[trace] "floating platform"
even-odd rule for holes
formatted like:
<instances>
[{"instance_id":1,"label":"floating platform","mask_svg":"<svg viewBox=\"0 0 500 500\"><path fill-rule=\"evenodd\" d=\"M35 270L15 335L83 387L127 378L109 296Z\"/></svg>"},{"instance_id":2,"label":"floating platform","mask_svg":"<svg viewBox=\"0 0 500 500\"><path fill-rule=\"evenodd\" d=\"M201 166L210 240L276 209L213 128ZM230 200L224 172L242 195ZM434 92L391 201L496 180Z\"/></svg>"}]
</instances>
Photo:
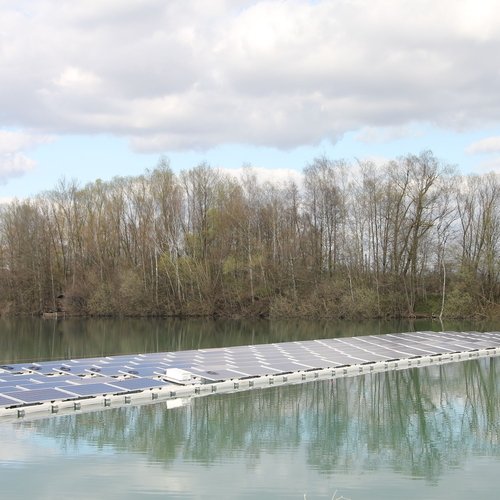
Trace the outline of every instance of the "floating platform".
<instances>
[{"instance_id":1,"label":"floating platform","mask_svg":"<svg viewBox=\"0 0 500 500\"><path fill-rule=\"evenodd\" d=\"M223 392L232 392L279 385L405 369L500 355L500 332L433 332L427 331L279 343L144 354L0 365L0 419L11 418L44 417L57 414L78 412L127 405L166 401L168 407L182 405L192 397Z\"/></svg>"}]
</instances>

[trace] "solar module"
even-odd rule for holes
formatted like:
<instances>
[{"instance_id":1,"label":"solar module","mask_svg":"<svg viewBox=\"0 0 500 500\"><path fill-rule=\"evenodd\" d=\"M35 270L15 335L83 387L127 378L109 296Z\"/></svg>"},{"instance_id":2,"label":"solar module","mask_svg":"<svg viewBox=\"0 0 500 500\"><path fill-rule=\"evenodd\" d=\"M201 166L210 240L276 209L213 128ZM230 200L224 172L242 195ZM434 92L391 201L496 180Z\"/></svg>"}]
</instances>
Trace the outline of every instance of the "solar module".
<instances>
[{"instance_id":1,"label":"solar module","mask_svg":"<svg viewBox=\"0 0 500 500\"><path fill-rule=\"evenodd\" d=\"M272 369L276 373L280 372L284 373L302 370L312 369L314 366L304 364L293 361L282 361L280 362L275 362L265 366L270 369Z\"/></svg>"},{"instance_id":2,"label":"solar module","mask_svg":"<svg viewBox=\"0 0 500 500\"><path fill-rule=\"evenodd\" d=\"M125 374L143 377L153 377L158 376L165 373L166 366L159 366L155 365L152 366L123 367L120 371L121 374Z\"/></svg>"},{"instance_id":3,"label":"solar module","mask_svg":"<svg viewBox=\"0 0 500 500\"><path fill-rule=\"evenodd\" d=\"M116 377L109 376L95 375L90 376L88 375L84 377L78 377L67 379L68 383L82 385L86 385L100 383L111 383L116 380Z\"/></svg>"},{"instance_id":4,"label":"solar module","mask_svg":"<svg viewBox=\"0 0 500 500\"><path fill-rule=\"evenodd\" d=\"M31 381L20 382L18 386L26 390L31 390L43 388L54 388L62 386L67 384L70 379L64 378L62 377L58 380L53 380L41 381L35 382ZM0 392L4 392L4 390L0 388Z\"/></svg>"},{"instance_id":5,"label":"solar module","mask_svg":"<svg viewBox=\"0 0 500 500\"><path fill-rule=\"evenodd\" d=\"M0 395L0 406L4 406L6 407L18 404L17 400L11 399L1 394Z\"/></svg>"},{"instance_id":6,"label":"solar module","mask_svg":"<svg viewBox=\"0 0 500 500\"><path fill-rule=\"evenodd\" d=\"M59 387L59 389L73 393L75 395L82 396L93 396L105 394L113 394L119 392L121 388L119 387L103 383L94 383L96 384L72 385L67 385Z\"/></svg>"},{"instance_id":7,"label":"solar module","mask_svg":"<svg viewBox=\"0 0 500 500\"><path fill-rule=\"evenodd\" d=\"M206 370L196 368L192 368L192 374L196 376L202 377L207 380L212 382L216 382L226 380L231 380L237 378L241 378L241 375L235 371L228 369Z\"/></svg>"},{"instance_id":8,"label":"solar module","mask_svg":"<svg viewBox=\"0 0 500 500\"><path fill-rule=\"evenodd\" d=\"M10 380L0 381L0 392L2 392L3 388L11 386L15 386L15 378L14 380Z\"/></svg>"},{"instance_id":9,"label":"solar module","mask_svg":"<svg viewBox=\"0 0 500 500\"><path fill-rule=\"evenodd\" d=\"M59 390L54 388L43 388L45 389L21 390L17 390L19 391L9 393L9 397L15 398L16 399L23 403L34 403L60 400L67 399L72 396Z\"/></svg>"},{"instance_id":10,"label":"solar module","mask_svg":"<svg viewBox=\"0 0 500 500\"><path fill-rule=\"evenodd\" d=\"M135 378L133 379L127 379L116 381L113 385L127 391L144 390L153 388L158 387L166 386L167 382L163 381L150 379L146 378Z\"/></svg>"},{"instance_id":11,"label":"solar module","mask_svg":"<svg viewBox=\"0 0 500 500\"><path fill-rule=\"evenodd\" d=\"M23 365L11 364L7 365L0 365L0 372L2 375L10 373L12 374L17 373L21 373L23 370Z\"/></svg>"},{"instance_id":12,"label":"solar module","mask_svg":"<svg viewBox=\"0 0 500 500\"><path fill-rule=\"evenodd\" d=\"M1 386L0 389L0 393L3 394L7 394L13 392L19 391L21 389L17 386Z\"/></svg>"},{"instance_id":13,"label":"solar module","mask_svg":"<svg viewBox=\"0 0 500 500\"><path fill-rule=\"evenodd\" d=\"M91 374L97 374L105 376L109 376L118 375L120 370L120 368L125 368L121 365L113 365L113 366L91 367L90 369L86 370L85 369L86 373Z\"/></svg>"}]
</instances>

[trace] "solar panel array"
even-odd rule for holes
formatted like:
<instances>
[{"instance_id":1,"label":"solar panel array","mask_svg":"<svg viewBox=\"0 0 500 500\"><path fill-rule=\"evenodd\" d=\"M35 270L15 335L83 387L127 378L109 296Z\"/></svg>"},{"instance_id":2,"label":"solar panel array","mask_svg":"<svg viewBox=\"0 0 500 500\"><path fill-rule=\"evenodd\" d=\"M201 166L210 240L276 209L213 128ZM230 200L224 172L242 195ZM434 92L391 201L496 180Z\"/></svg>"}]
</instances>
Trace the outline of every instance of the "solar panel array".
<instances>
[{"instance_id":1,"label":"solar panel array","mask_svg":"<svg viewBox=\"0 0 500 500\"><path fill-rule=\"evenodd\" d=\"M409 359L453 353L467 353L477 349L500 348L500 332L410 332L405 333L303 341L193 350L185 351L89 358L72 360L8 364L0 365L0 408L8 408L56 401L75 400L105 395L126 394L172 385L172 380L167 377L167 369L172 368L181 369L191 377L187 380L176 383L217 382L312 370L350 366L378 362Z\"/></svg>"}]
</instances>

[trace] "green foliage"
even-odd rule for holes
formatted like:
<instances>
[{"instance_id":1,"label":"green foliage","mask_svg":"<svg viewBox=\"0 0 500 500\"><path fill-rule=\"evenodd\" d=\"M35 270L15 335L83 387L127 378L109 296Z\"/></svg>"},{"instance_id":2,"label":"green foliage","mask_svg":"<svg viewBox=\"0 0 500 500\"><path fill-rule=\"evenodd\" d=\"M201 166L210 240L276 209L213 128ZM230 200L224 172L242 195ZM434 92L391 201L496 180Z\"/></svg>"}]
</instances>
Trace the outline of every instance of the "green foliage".
<instances>
[{"instance_id":1,"label":"green foliage","mask_svg":"<svg viewBox=\"0 0 500 500\"><path fill-rule=\"evenodd\" d=\"M129 269L120 275L117 293L114 299L115 307L121 314L127 314L137 316L148 314L148 306L150 306L150 302L145 292L145 287L139 274L135 269Z\"/></svg>"},{"instance_id":2,"label":"green foliage","mask_svg":"<svg viewBox=\"0 0 500 500\"><path fill-rule=\"evenodd\" d=\"M113 299L113 294L110 286L106 283L99 283L90 294L87 303L88 309L88 313L93 316L111 316L117 312L114 306Z\"/></svg>"},{"instance_id":3,"label":"green foliage","mask_svg":"<svg viewBox=\"0 0 500 500\"><path fill-rule=\"evenodd\" d=\"M444 311L444 316L449 318L472 319L481 316L482 312L479 308L477 302L469 292L460 288L455 288L446 296Z\"/></svg>"},{"instance_id":4,"label":"green foliage","mask_svg":"<svg viewBox=\"0 0 500 500\"><path fill-rule=\"evenodd\" d=\"M345 317L351 319L358 319L375 318L380 316L379 305L376 291L363 286L353 289L351 293L343 295L340 307L344 314Z\"/></svg>"}]
</instances>

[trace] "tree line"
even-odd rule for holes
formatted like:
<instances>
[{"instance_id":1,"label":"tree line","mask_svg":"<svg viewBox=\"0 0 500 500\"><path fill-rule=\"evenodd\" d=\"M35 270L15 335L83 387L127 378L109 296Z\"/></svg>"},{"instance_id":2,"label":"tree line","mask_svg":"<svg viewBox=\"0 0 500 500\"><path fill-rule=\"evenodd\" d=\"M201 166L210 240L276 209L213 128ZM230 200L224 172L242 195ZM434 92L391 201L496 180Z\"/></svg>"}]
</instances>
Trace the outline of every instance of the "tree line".
<instances>
[{"instance_id":1,"label":"tree line","mask_svg":"<svg viewBox=\"0 0 500 500\"><path fill-rule=\"evenodd\" d=\"M54 189L29 199L12 201L0 208L0 305L2 314L36 314L63 309L72 314L94 315L319 317L330 318L434 316L447 317L472 317L494 313L500 297L500 182L497 173L463 176L428 151L379 164L368 161L347 162L320 157L303 168L303 182L261 182L249 166L239 178L202 164L175 175L167 159L161 158L155 168L135 177L118 177L108 182L98 180L82 187L75 181L61 180Z\"/></svg>"}]
</instances>

